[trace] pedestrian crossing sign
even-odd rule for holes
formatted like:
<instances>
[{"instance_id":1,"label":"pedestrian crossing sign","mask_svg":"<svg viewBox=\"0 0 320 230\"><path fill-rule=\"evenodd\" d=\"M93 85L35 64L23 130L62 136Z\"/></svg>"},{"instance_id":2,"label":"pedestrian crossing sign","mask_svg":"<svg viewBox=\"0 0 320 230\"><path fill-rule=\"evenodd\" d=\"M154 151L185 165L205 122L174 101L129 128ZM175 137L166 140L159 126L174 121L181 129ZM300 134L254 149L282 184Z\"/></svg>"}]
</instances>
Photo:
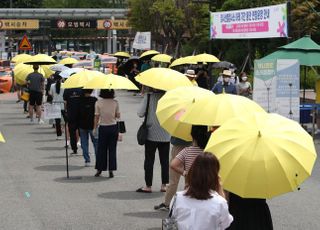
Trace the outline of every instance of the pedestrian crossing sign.
<instances>
[{"instance_id":1,"label":"pedestrian crossing sign","mask_svg":"<svg viewBox=\"0 0 320 230\"><path fill-rule=\"evenodd\" d=\"M32 47L30 42L29 41L27 36L25 35L24 35L19 45L19 50L32 50Z\"/></svg>"}]
</instances>

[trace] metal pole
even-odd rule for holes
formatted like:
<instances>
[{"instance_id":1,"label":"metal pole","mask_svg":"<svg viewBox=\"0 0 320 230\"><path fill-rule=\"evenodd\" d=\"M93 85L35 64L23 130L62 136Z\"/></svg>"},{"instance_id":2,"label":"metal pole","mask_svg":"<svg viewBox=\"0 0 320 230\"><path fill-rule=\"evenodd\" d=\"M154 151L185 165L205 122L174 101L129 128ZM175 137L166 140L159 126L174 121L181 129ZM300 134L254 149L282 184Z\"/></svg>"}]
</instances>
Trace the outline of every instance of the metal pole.
<instances>
[{"instance_id":1,"label":"metal pole","mask_svg":"<svg viewBox=\"0 0 320 230\"><path fill-rule=\"evenodd\" d=\"M304 66L304 84L303 88L304 86L303 91L303 105L305 102L305 98L306 88L306 84L307 70L307 66Z\"/></svg>"},{"instance_id":2,"label":"metal pole","mask_svg":"<svg viewBox=\"0 0 320 230\"><path fill-rule=\"evenodd\" d=\"M68 155L68 151L67 136L67 123L65 120L65 145L66 161L66 167L67 177L69 180L69 164Z\"/></svg>"}]
</instances>

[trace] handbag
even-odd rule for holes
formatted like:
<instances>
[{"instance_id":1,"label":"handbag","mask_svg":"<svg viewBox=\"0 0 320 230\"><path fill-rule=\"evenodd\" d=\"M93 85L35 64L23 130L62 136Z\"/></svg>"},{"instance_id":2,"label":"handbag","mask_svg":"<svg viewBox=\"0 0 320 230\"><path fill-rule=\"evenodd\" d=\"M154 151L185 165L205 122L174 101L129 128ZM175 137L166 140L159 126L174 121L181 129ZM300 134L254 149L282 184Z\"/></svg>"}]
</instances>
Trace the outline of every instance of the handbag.
<instances>
[{"instance_id":1,"label":"handbag","mask_svg":"<svg viewBox=\"0 0 320 230\"><path fill-rule=\"evenodd\" d=\"M30 94L27 92L23 91L23 92L20 98L24 101L28 102L30 97Z\"/></svg>"},{"instance_id":2,"label":"handbag","mask_svg":"<svg viewBox=\"0 0 320 230\"><path fill-rule=\"evenodd\" d=\"M172 216L173 212L173 211L175 207L177 196L176 194L174 197L174 198L172 206L170 211L168 217L162 220L162 230L178 230L177 220Z\"/></svg>"},{"instance_id":3,"label":"handbag","mask_svg":"<svg viewBox=\"0 0 320 230\"><path fill-rule=\"evenodd\" d=\"M125 122L123 121L117 121L117 122L119 133L126 133L126 131Z\"/></svg>"},{"instance_id":4,"label":"handbag","mask_svg":"<svg viewBox=\"0 0 320 230\"><path fill-rule=\"evenodd\" d=\"M147 97L147 103L145 115L144 120L142 124L139 128L137 134L137 141L139 145L144 145L146 142L148 133L147 122L148 113L150 97L150 94L148 94Z\"/></svg>"}]
</instances>

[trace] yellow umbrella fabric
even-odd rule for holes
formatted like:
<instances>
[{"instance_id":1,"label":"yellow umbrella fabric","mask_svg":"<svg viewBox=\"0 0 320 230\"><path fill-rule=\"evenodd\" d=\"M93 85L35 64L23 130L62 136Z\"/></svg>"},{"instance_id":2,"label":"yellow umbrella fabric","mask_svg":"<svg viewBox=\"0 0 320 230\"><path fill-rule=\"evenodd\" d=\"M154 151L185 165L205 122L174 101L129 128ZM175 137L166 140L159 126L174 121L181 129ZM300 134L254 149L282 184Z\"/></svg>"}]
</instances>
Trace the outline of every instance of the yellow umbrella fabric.
<instances>
[{"instance_id":1,"label":"yellow umbrella fabric","mask_svg":"<svg viewBox=\"0 0 320 230\"><path fill-rule=\"evenodd\" d=\"M159 52L154 50L150 50L143 52L140 56L139 58L141 58L151 55L155 55L159 54Z\"/></svg>"},{"instance_id":2,"label":"yellow umbrella fabric","mask_svg":"<svg viewBox=\"0 0 320 230\"><path fill-rule=\"evenodd\" d=\"M98 76L104 76L106 75L98 71L86 70L86 69L77 73L76 73L68 78L64 83L62 87L63 88L67 89L70 88L77 88L84 87L87 83L88 82Z\"/></svg>"},{"instance_id":3,"label":"yellow umbrella fabric","mask_svg":"<svg viewBox=\"0 0 320 230\"><path fill-rule=\"evenodd\" d=\"M45 54L38 54L34 56L29 57L31 58L29 59L24 62L24 64L28 64L33 65L31 64L45 65L56 64L56 61L51 57Z\"/></svg>"},{"instance_id":4,"label":"yellow umbrella fabric","mask_svg":"<svg viewBox=\"0 0 320 230\"><path fill-rule=\"evenodd\" d=\"M160 124L165 130L173 136L180 138L187 141L192 141L191 133L191 129L192 125L190 124L180 122L177 118L177 113L184 107L192 103L195 98L202 98L208 96L213 95L213 92L202 88L193 86L187 87L179 87L175 89L166 92L165 94L158 102L156 114Z\"/></svg>"},{"instance_id":5,"label":"yellow umbrella fabric","mask_svg":"<svg viewBox=\"0 0 320 230\"><path fill-rule=\"evenodd\" d=\"M24 54L19 54L12 58L11 61L12 62L16 63L17 64L22 63L30 59L31 57L31 55L27 54L22 53Z\"/></svg>"},{"instance_id":6,"label":"yellow umbrella fabric","mask_svg":"<svg viewBox=\"0 0 320 230\"><path fill-rule=\"evenodd\" d=\"M171 63L170 68L173 67L181 65L192 64L197 64L197 61L193 58L196 56L189 56L185 57L179 58L172 62L172 65Z\"/></svg>"},{"instance_id":7,"label":"yellow umbrella fabric","mask_svg":"<svg viewBox=\"0 0 320 230\"><path fill-rule=\"evenodd\" d=\"M260 113L256 113L251 116L234 118L230 120L215 131L211 136L205 150L216 155L220 162L221 166L220 175L225 189L234 193L244 198L271 198L275 196L295 190L304 180L310 176L317 156L312 137L296 122L276 114Z\"/></svg>"},{"instance_id":8,"label":"yellow umbrella fabric","mask_svg":"<svg viewBox=\"0 0 320 230\"><path fill-rule=\"evenodd\" d=\"M151 68L137 75L135 78L138 82L144 85L157 89L163 90L165 91L177 88L177 87L186 86L193 86L193 85L185 75L177 71L171 69L165 68Z\"/></svg>"},{"instance_id":9,"label":"yellow umbrella fabric","mask_svg":"<svg viewBox=\"0 0 320 230\"><path fill-rule=\"evenodd\" d=\"M117 52L112 55L118 57L130 58L131 57L129 53L125 52Z\"/></svg>"},{"instance_id":10,"label":"yellow umbrella fabric","mask_svg":"<svg viewBox=\"0 0 320 230\"><path fill-rule=\"evenodd\" d=\"M151 58L152 61L154 61L166 63L170 63L172 58L172 56L165 54L158 54Z\"/></svg>"},{"instance_id":11,"label":"yellow umbrella fabric","mask_svg":"<svg viewBox=\"0 0 320 230\"><path fill-rule=\"evenodd\" d=\"M25 85L26 83L26 78L30 73L34 72L33 67L34 66L23 64L24 63L20 63L16 65L13 70L14 74L15 81L20 85ZM43 74L44 77L46 77L46 74L42 67L39 68L39 73Z\"/></svg>"},{"instance_id":12,"label":"yellow umbrella fabric","mask_svg":"<svg viewBox=\"0 0 320 230\"><path fill-rule=\"evenodd\" d=\"M250 115L255 112L265 112L263 108L259 105L253 101L245 97L236 95L221 93L223 94L213 95L203 98L195 99L192 104L187 106L180 111L181 116L179 120L183 122L198 125L219 126L221 125L230 119L239 116L246 116Z\"/></svg>"},{"instance_id":13,"label":"yellow umbrella fabric","mask_svg":"<svg viewBox=\"0 0 320 230\"><path fill-rule=\"evenodd\" d=\"M117 75L112 74L108 74L108 75L101 76L97 76L93 78L93 79L89 81L84 85L84 89L120 89L135 90L139 90L139 88L133 83L128 79L124 77Z\"/></svg>"},{"instance_id":14,"label":"yellow umbrella fabric","mask_svg":"<svg viewBox=\"0 0 320 230\"><path fill-rule=\"evenodd\" d=\"M6 142L1 132L0 133L0 142L6 143L4 142Z\"/></svg>"},{"instance_id":15,"label":"yellow umbrella fabric","mask_svg":"<svg viewBox=\"0 0 320 230\"><path fill-rule=\"evenodd\" d=\"M74 64L79 62L77 59L68 57L69 58L65 58L60 61L59 64L64 64L62 65L69 64Z\"/></svg>"},{"instance_id":16,"label":"yellow umbrella fabric","mask_svg":"<svg viewBox=\"0 0 320 230\"><path fill-rule=\"evenodd\" d=\"M206 62L204 63L212 62L210 63L215 62L220 62L220 60L216 57L213 55L204 53L202 54L196 55L194 58L196 62Z\"/></svg>"}]
</instances>

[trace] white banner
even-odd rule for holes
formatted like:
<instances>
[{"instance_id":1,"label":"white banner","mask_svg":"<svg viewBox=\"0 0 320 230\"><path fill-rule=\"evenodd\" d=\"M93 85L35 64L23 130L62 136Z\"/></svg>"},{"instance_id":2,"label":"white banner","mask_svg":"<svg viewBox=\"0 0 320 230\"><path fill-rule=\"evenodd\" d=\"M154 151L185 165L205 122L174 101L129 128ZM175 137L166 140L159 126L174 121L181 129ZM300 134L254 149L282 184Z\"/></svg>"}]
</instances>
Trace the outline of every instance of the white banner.
<instances>
[{"instance_id":1,"label":"white banner","mask_svg":"<svg viewBox=\"0 0 320 230\"><path fill-rule=\"evenodd\" d=\"M300 100L299 96L300 84L300 75L299 68L300 66L298 60L292 59L280 59L278 60L256 60L254 68L254 77L253 100L259 104L267 111L271 113L276 113L299 122L300 114Z\"/></svg>"},{"instance_id":2,"label":"white banner","mask_svg":"<svg viewBox=\"0 0 320 230\"><path fill-rule=\"evenodd\" d=\"M55 103L51 104L49 103L45 103L44 106L44 119L56 119L61 118L61 107L60 103Z\"/></svg>"},{"instance_id":3,"label":"white banner","mask_svg":"<svg viewBox=\"0 0 320 230\"><path fill-rule=\"evenodd\" d=\"M5 44L5 32L0 32L0 52L5 52L5 47L6 49Z\"/></svg>"},{"instance_id":4,"label":"white banner","mask_svg":"<svg viewBox=\"0 0 320 230\"><path fill-rule=\"evenodd\" d=\"M288 37L287 20L287 4L280 4L271 6L247 9L240 10L210 13L210 39L238 39L261 38L284 37Z\"/></svg>"},{"instance_id":5,"label":"white banner","mask_svg":"<svg viewBox=\"0 0 320 230\"><path fill-rule=\"evenodd\" d=\"M150 50L151 48L151 32L137 32L135 36L135 38L133 42L132 48L142 50Z\"/></svg>"}]
</instances>

